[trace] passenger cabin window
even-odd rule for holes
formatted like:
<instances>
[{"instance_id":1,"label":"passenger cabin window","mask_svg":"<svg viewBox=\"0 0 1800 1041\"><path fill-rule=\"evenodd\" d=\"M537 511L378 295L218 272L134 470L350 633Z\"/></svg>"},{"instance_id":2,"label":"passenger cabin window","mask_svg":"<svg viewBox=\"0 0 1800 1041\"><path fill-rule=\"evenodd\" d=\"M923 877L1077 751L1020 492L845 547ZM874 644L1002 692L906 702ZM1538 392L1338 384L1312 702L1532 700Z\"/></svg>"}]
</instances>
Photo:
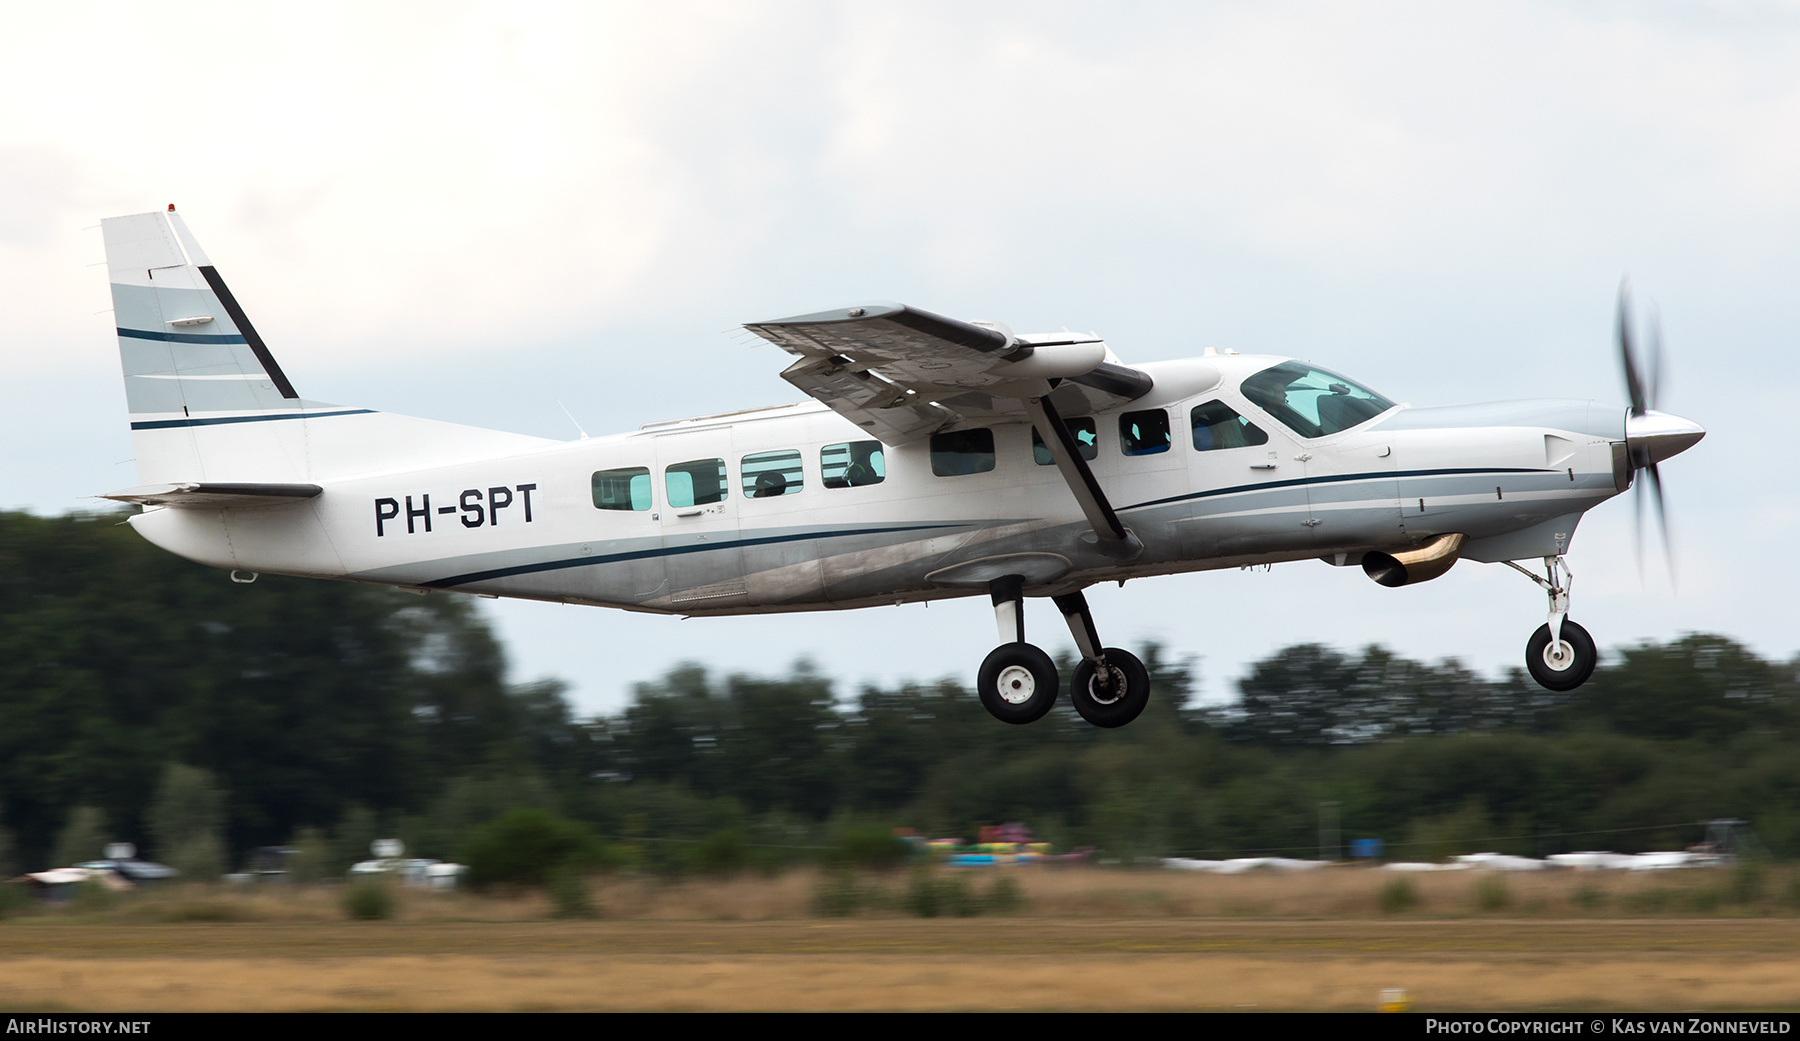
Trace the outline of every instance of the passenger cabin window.
<instances>
[{"instance_id":1,"label":"passenger cabin window","mask_svg":"<svg viewBox=\"0 0 1800 1041\"><path fill-rule=\"evenodd\" d=\"M1238 414L1233 408L1217 400L1194 407L1191 412L1192 436L1195 449L1201 451L1255 446L1267 443L1268 437L1265 432Z\"/></svg>"},{"instance_id":2,"label":"passenger cabin window","mask_svg":"<svg viewBox=\"0 0 1800 1041\"><path fill-rule=\"evenodd\" d=\"M1393 407L1394 403L1336 374L1298 362L1287 362L1262 371L1244 380L1240 388L1245 397L1303 437L1310 438L1328 436L1353 427Z\"/></svg>"},{"instance_id":3,"label":"passenger cabin window","mask_svg":"<svg viewBox=\"0 0 1800 1041\"><path fill-rule=\"evenodd\" d=\"M803 486L803 470L799 451L777 451L753 454L743 457L740 468L743 494L749 498L768 498L799 493Z\"/></svg>"},{"instance_id":4,"label":"passenger cabin window","mask_svg":"<svg viewBox=\"0 0 1800 1041\"><path fill-rule=\"evenodd\" d=\"M996 465L993 433L991 429L983 428L935 434L930 438L930 454L933 473L938 476L959 476L992 471Z\"/></svg>"},{"instance_id":5,"label":"passenger cabin window","mask_svg":"<svg viewBox=\"0 0 1800 1041\"><path fill-rule=\"evenodd\" d=\"M665 471L665 486L669 507L675 508L718 503L726 498L728 491L726 466L723 459L703 459L671 465Z\"/></svg>"},{"instance_id":6,"label":"passenger cabin window","mask_svg":"<svg viewBox=\"0 0 1800 1041\"><path fill-rule=\"evenodd\" d=\"M1064 421L1077 445L1080 457L1086 460L1093 460L1098 456L1097 429L1095 420L1091 418L1077 418ZM1045 442L1034 426L1032 432L1033 458L1038 465L1054 465L1054 460Z\"/></svg>"},{"instance_id":7,"label":"passenger cabin window","mask_svg":"<svg viewBox=\"0 0 1800 1041\"><path fill-rule=\"evenodd\" d=\"M1128 456L1137 456L1167 452L1172 444L1167 410L1155 409L1125 413L1120 416L1119 424L1122 453Z\"/></svg>"},{"instance_id":8,"label":"passenger cabin window","mask_svg":"<svg viewBox=\"0 0 1800 1041\"><path fill-rule=\"evenodd\" d=\"M640 466L629 466L619 470L602 470L594 475L594 508L598 510L646 510L650 508L650 471Z\"/></svg>"},{"instance_id":9,"label":"passenger cabin window","mask_svg":"<svg viewBox=\"0 0 1800 1041\"><path fill-rule=\"evenodd\" d=\"M885 479L885 464L882 442L871 440L823 446L820 455L822 484L827 488L843 488L879 484Z\"/></svg>"}]
</instances>

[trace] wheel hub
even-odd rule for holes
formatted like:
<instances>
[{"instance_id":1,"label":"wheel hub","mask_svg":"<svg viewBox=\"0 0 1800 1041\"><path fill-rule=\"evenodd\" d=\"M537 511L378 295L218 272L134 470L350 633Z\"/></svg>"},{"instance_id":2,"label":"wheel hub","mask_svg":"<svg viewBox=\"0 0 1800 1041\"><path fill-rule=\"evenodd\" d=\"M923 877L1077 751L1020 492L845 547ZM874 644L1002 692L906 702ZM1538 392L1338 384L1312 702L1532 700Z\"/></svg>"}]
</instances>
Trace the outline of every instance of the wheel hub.
<instances>
[{"instance_id":1,"label":"wheel hub","mask_svg":"<svg viewBox=\"0 0 1800 1041\"><path fill-rule=\"evenodd\" d=\"M1102 686L1098 672L1089 682L1089 695L1097 705L1111 705L1122 699L1126 692L1126 677L1120 669L1108 666L1107 671L1108 685Z\"/></svg>"},{"instance_id":2,"label":"wheel hub","mask_svg":"<svg viewBox=\"0 0 1800 1041\"><path fill-rule=\"evenodd\" d=\"M1546 666L1553 670L1560 671L1565 671L1574 664L1575 658L1573 647L1566 641L1554 641L1546 646L1543 653L1543 660Z\"/></svg>"},{"instance_id":3,"label":"wheel hub","mask_svg":"<svg viewBox=\"0 0 1800 1041\"><path fill-rule=\"evenodd\" d=\"M1022 666L1014 665L1001 670L996 687L1000 698L1009 704L1016 705L1029 701L1035 692L1036 681L1030 670Z\"/></svg>"}]
</instances>

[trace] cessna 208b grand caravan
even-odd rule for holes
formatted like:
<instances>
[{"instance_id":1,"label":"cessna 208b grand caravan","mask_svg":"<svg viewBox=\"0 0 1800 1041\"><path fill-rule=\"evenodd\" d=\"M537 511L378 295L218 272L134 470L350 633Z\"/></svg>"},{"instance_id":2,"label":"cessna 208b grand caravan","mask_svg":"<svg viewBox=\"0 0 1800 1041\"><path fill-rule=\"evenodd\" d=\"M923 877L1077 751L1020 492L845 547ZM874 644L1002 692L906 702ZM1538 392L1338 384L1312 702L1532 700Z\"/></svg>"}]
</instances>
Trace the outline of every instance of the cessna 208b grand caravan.
<instances>
[{"instance_id":1,"label":"cessna 208b grand caravan","mask_svg":"<svg viewBox=\"0 0 1800 1041\"><path fill-rule=\"evenodd\" d=\"M1564 556L1581 514L1645 478L1661 511L1658 463L1699 441L1701 427L1653 410L1654 380L1640 377L1621 293L1620 341L1630 407L1558 399L1410 409L1329 370L1286 358L1222 353L1129 367L1092 334L1016 334L999 323L958 321L894 303L875 303L746 325L797 358L781 375L812 402L648 425L630 434L561 442L303 400L171 205L168 210L104 220L103 229L140 486L106 496L144 507L130 522L152 544L250 581L260 571L696 616L839 609L989 594L1001 641L979 669L979 698L998 720L1029 724L1050 710L1062 685L1050 656L1025 640L1022 598L1051 597L1082 655L1069 685L1074 706L1089 723L1111 728L1135 719L1148 700L1147 670L1130 652L1103 646L1082 590L1102 581L1313 558L1361 569L1388 587L1431 580L1462 559L1510 564L1548 592L1549 616L1526 646L1529 672L1550 689L1569 690L1587 680L1598 658L1590 636L1568 617L1570 575ZM1542 577L1515 562L1542 561Z\"/></svg>"}]
</instances>

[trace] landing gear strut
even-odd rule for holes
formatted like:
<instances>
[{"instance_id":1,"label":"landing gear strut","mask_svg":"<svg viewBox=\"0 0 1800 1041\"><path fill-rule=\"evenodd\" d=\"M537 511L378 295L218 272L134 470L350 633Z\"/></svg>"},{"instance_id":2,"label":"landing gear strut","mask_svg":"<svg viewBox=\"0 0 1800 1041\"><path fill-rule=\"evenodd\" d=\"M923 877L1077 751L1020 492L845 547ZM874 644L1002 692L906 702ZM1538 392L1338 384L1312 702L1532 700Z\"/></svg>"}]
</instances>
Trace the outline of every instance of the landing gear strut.
<instances>
[{"instance_id":1,"label":"landing gear strut","mask_svg":"<svg viewBox=\"0 0 1800 1041\"><path fill-rule=\"evenodd\" d=\"M1585 629L1567 618L1573 574L1563 556L1544 557L1547 579L1540 578L1511 561L1505 562L1529 578L1545 590L1549 600L1549 620L1533 634L1527 644L1526 666L1534 680L1547 689L1560 692L1576 689L1590 678L1596 666L1598 657L1594 642Z\"/></svg>"},{"instance_id":2,"label":"landing gear strut","mask_svg":"<svg viewBox=\"0 0 1800 1041\"><path fill-rule=\"evenodd\" d=\"M1071 699L1078 713L1092 725L1109 728L1122 726L1137 718L1147 704L1149 692L1148 672L1136 656L1120 648L1102 648L1084 595L1080 591L1052 599L1063 614L1083 658L1071 679Z\"/></svg>"},{"instance_id":3,"label":"landing gear strut","mask_svg":"<svg viewBox=\"0 0 1800 1041\"><path fill-rule=\"evenodd\" d=\"M1054 663L1043 650L1025 641L1023 605L1023 579L1018 576L1005 576L988 583L1002 643L989 654L980 668L977 685L980 700L989 713L1004 723L1025 724L1038 720L1053 706L1059 693L1060 677Z\"/></svg>"},{"instance_id":4,"label":"landing gear strut","mask_svg":"<svg viewBox=\"0 0 1800 1041\"><path fill-rule=\"evenodd\" d=\"M1060 690L1060 675L1047 653L1025 641L1023 613L1023 578L1015 575L992 580L989 585L1002 644L987 656L978 675L978 693L984 707L999 721L1016 724L1032 723L1050 711ZM1078 713L1090 724L1110 728L1127 725L1142 712L1149 698L1149 673L1137 657L1120 648L1102 648L1085 597L1077 592L1052 598L1064 617L1083 659L1072 676L1071 698Z\"/></svg>"}]
</instances>

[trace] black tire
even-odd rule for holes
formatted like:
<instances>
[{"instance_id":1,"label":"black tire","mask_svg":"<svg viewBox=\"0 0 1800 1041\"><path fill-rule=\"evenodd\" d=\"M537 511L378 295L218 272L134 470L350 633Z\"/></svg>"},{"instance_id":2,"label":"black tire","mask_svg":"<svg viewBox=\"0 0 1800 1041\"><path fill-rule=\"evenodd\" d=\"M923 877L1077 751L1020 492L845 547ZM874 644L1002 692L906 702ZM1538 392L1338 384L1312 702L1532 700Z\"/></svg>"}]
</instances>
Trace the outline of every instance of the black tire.
<instances>
[{"instance_id":1,"label":"black tire","mask_svg":"<svg viewBox=\"0 0 1800 1041\"><path fill-rule=\"evenodd\" d=\"M1092 725L1107 728L1124 726L1137 718L1149 701L1149 679L1147 670L1137 657L1122 649L1106 648L1101 652L1115 683L1123 686L1122 690L1109 692L1096 685L1097 671L1093 663L1084 659L1075 669L1071 683L1071 700L1080 716Z\"/></svg>"},{"instance_id":2,"label":"black tire","mask_svg":"<svg viewBox=\"0 0 1800 1041\"><path fill-rule=\"evenodd\" d=\"M1551 636L1548 624L1539 627L1527 643L1526 664L1533 679L1546 689L1561 692L1576 689L1590 678L1596 666L1598 656L1594 642L1584 628L1565 618L1561 627L1562 642L1567 649L1566 659L1560 662L1550 657Z\"/></svg>"},{"instance_id":3,"label":"black tire","mask_svg":"<svg viewBox=\"0 0 1800 1041\"><path fill-rule=\"evenodd\" d=\"M1046 714L1054 704L1059 693L1060 677L1053 660L1041 649L1031 644L1017 642L997 647L984 661L978 674L978 694L985 709L997 719L1010 724L1026 724L1036 721Z\"/></svg>"}]
</instances>

